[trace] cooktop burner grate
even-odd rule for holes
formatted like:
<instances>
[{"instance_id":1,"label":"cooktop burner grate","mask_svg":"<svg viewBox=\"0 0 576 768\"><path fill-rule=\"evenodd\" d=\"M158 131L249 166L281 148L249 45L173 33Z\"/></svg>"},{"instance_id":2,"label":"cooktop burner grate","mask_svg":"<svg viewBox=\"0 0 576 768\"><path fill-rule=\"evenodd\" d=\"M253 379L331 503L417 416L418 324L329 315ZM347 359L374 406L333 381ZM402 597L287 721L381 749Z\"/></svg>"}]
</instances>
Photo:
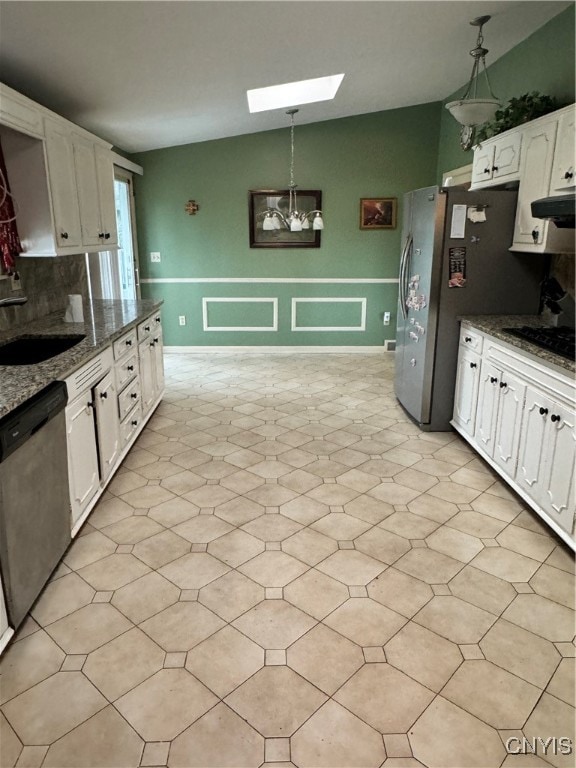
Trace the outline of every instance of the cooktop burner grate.
<instances>
[{"instance_id":1,"label":"cooktop burner grate","mask_svg":"<svg viewBox=\"0 0 576 768\"><path fill-rule=\"evenodd\" d=\"M569 359L574 360L576 353L575 330L566 326L558 327L536 327L524 326L516 328L503 328L504 332L529 341L542 348L553 352Z\"/></svg>"}]
</instances>

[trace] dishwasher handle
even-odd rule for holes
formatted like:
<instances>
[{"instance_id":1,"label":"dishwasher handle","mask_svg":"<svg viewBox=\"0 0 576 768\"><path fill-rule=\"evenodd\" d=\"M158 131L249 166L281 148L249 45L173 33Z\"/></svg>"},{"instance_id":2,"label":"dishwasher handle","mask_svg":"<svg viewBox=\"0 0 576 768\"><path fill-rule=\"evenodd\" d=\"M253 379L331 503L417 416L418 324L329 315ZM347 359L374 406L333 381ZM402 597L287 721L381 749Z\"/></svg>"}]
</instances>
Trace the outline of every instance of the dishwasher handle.
<instances>
[{"instance_id":1,"label":"dishwasher handle","mask_svg":"<svg viewBox=\"0 0 576 768\"><path fill-rule=\"evenodd\" d=\"M67 391L65 382L53 382L12 411L0 420L0 464L13 453L58 413L63 410L67 402Z\"/></svg>"}]
</instances>

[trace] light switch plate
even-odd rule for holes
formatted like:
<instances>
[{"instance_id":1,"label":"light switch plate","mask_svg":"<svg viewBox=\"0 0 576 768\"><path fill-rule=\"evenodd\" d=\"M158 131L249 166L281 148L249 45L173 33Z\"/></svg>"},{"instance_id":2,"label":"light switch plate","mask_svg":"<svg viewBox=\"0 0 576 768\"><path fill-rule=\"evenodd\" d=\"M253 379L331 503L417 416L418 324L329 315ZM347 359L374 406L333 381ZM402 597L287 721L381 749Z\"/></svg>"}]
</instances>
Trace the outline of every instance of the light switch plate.
<instances>
[{"instance_id":1,"label":"light switch plate","mask_svg":"<svg viewBox=\"0 0 576 768\"><path fill-rule=\"evenodd\" d=\"M161 262L161 256L160 252L151 252L150 254L150 258L151 262Z\"/></svg>"}]
</instances>

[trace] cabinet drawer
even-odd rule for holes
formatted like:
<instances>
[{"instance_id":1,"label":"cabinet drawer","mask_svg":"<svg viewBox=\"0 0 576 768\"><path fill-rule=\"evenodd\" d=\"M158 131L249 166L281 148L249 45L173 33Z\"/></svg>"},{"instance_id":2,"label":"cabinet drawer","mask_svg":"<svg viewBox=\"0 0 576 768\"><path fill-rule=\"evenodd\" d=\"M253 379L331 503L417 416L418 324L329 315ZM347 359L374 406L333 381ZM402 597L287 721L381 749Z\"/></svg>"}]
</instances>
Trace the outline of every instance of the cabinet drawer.
<instances>
[{"instance_id":1,"label":"cabinet drawer","mask_svg":"<svg viewBox=\"0 0 576 768\"><path fill-rule=\"evenodd\" d=\"M134 408L136 404L140 403L141 397L140 381L137 377L132 383L128 385L122 393L118 396L119 414L120 420L123 421L130 411Z\"/></svg>"},{"instance_id":2,"label":"cabinet drawer","mask_svg":"<svg viewBox=\"0 0 576 768\"><path fill-rule=\"evenodd\" d=\"M133 353L124 361L116 364L116 381L117 391L120 392L128 382L138 374L138 356L136 352Z\"/></svg>"},{"instance_id":3,"label":"cabinet drawer","mask_svg":"<svg viewBox=\"0 0 576 768\"><path fill-rule=\"evenodd\" d=\"M129 351L135 350L137 339L136 329L132 329L120 338L113 344L114 354L114 359L118 360Z\"/></svg>"},{"instance_id":4,"label":"cabinet drawer","mask_svg":"<svg viewBox=\"0 0 576 768\"><path fill-rule=\"evenodd\" d=\"M154 330L155 323L153 317L150 317L138 325L138 341L140 342L147 338Z\"/></svg>"},{"instance_id":5,"label":"cabinet drawer","mask_svg":"<svg viewBox=\"0 0 576 768\"><path fill-rule=\"evenodd\" d=\"M139 427L142 421L142 410L139 404L122 422L120 426L122 447L126 446L130 441Z\"/></svg>"},{"instance_id":6,"label":"cabinet drawer","mask_svg":"<svg viewBox=\"0 0 576 768\"><path fill-rule=\"evenodd\" d=\"M467 327L461 327L459 342L462 347L471 349L478 353L481 353L483 344L483 336Z\"/></svg>"}]
</instances>

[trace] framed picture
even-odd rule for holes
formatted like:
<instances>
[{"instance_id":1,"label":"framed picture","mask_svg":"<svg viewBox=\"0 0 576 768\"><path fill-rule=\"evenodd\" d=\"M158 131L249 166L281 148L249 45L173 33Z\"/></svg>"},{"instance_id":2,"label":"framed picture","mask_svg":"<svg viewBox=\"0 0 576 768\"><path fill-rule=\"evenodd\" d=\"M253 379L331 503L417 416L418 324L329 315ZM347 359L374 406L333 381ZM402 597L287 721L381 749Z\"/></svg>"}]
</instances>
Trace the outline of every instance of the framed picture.
<instances>
[{"instance_id":1,"label":"framed picture","mask_svg":"<svg viewBox=\"0 0 576 768\"><path fill-rule=\"evenodd\" d=\"M287 218L289 210L289 190L249 190L249 232L251 248L319 248L321 243L321 231L312 228L313 215L308 218L308 227L298 232L292 232L287 223ZM321 210L321 190L296 190L296 205L299 213L310 213L317 210ZM264 227L264 221L268 217L268 226L274 226L270 229ZM271 212L277 212L274 217Z\"/></svg>"},{"instance_id":2,"label":"framed picture","mask_svg":"<svg viewBox=\"0 0 576 768\"><path fill-rule=\"evenodd\" d=\"M367 230L390 229L396 228L397 208L397 198L362 198L360 201L360 229Z\"/></svg>"}]
</instances>

